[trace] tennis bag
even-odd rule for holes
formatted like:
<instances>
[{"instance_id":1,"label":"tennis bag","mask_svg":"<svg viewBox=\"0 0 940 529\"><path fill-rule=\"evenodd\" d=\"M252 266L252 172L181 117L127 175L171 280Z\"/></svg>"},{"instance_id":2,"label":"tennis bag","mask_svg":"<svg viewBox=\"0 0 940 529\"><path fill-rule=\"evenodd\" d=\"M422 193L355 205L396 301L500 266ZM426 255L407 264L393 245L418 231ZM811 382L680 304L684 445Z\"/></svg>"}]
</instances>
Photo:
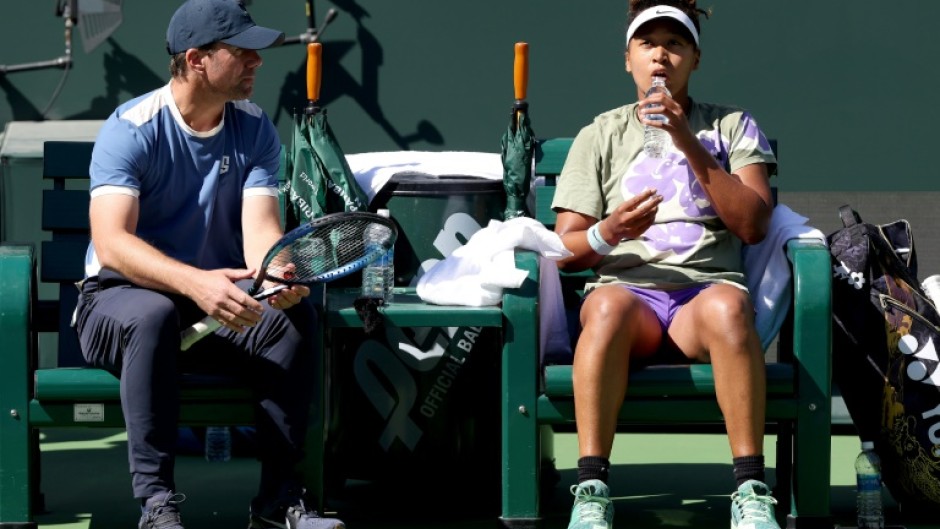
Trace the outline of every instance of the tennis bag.
<instances>
[{"instance_id":1,"label":"tennis bag","mask_svg":"<svg viewBox=\"0 0 940 529\"><path fill-rule=\"evenodd\" d=\"M833 374L861 439L874 441L882 463L883 481L897 502L913 511L940 506L940 369L936 347L940 342L940 316L918 281L915 249L910 225L905 219L882 225L863 224L857 212L844 205L839 212L844 227L828 236L833 270Z\"/></svg>"}]
</instances>

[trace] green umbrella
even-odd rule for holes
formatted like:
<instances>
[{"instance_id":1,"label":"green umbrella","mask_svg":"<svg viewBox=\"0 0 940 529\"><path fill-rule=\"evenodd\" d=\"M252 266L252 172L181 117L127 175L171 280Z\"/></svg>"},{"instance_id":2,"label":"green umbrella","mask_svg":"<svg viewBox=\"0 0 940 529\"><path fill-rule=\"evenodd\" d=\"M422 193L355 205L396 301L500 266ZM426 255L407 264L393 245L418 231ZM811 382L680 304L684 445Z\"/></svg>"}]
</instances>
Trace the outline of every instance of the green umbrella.
<instances>
[{"instance_id":1,"label":"green umbrella","mask_svg":"<svg viewBox=\"0 0 940 529\"><path fill-rule=\"evenodd\" d=\"M501 139L501 156L503 168L503 182L507 200L503 216L505 220L526 215L525 205L531 181L535 139L528 113L528 104L525 100L528 80L528 43L520 42L515 44L514 79L515 100L509 127Z\"/></svg>"},{"instance_id":2,"label":"green umbrella","mask_svg":"<svg viewBox=\"0 0 940 529\"><path fill-rule=\"evenodd\" d=\"M286 173L290 177L285 186L285 194L288 200L286 227L290 229L302 223L329 213L348 211L367 210L368 198L356 181L327 120L326 111L318 105L320 83L322 47L321 43L308 43L307 80L308 104L302 114L296 116L291 148L286 161Z\"/></svg>"}]
</instances>

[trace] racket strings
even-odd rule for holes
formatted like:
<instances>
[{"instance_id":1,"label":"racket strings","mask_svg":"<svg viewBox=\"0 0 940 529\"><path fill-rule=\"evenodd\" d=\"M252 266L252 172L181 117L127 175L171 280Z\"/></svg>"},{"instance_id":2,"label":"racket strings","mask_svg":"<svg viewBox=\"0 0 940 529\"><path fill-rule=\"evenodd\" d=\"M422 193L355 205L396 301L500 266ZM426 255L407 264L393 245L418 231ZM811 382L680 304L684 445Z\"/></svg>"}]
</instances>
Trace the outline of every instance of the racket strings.
<instances>
[{"instance_id":1,"label":"racket strings","mask_svg":"<svg viewBox=\"0 0 940 529\"><path fill-rule=\"evenodd\" d=\"M362 261L373 259L392 245L394 237L393 230L383 224L375 223L366 218L352 220L315 227L310 233L296 239L275 253L267 268L267 277L285 283L306 283L329 278Z\"/></svg>"}]
</instances>

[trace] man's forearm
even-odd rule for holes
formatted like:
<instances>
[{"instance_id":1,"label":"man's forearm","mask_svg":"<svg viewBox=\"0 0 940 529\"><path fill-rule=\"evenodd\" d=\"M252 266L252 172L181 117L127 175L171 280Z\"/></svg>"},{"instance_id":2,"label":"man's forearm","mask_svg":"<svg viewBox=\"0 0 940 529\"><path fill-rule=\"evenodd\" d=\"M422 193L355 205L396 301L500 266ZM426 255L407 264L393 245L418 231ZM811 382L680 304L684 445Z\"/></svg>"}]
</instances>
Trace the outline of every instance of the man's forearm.
<instances>
[{"instance_id":1,"label":"man's forearm","mask_svg":"<svg viewBox=\"0 0 940 529\"><path fill-rule=\"evenodd\" d=\"M96 247L101 265L116 271L132 282L143 287L188 296L190 295L190 285L198 269L170 257L133 234L125 234L108 241L107 246L103 248Z\"/></svg>"}]
</instances>

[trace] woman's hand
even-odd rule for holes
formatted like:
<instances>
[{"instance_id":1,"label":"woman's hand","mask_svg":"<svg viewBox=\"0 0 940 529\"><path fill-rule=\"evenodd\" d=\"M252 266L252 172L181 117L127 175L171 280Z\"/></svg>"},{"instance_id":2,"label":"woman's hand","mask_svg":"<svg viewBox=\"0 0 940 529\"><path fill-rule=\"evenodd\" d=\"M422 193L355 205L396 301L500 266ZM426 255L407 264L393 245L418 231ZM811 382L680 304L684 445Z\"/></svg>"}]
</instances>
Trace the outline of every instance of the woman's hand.
<instances>
[{"instance_id":1,"label":"woman's hand","mask_svg":"<svg viewBox=\"0 0 940 529\"><path fill-rule=\"evenodd\" d=\"M639 100L637 113L642 124L663 129L669 134L674 145L682 152L687 152L683 145L688 145L688 141L698 142L697 138L692 134L685 111L681 105L670 96L662 92L658 92ZM649 119L649 115L661 115L667 119Z\"/></svg>"},{"instance_id":2,"label":"woman's hand","mask_svg":"<svg viewBox=\"0 0 940 529\"><path fill-rule=\"evenodd\" d=\"M601 236L610 244L615 244L621 240L638 238L653 224L658 210L658 206L662 201L662 196L654 189L648 188L622 203L605 219L601 223L599 227Z\"/></svg>"}]
</instances>

